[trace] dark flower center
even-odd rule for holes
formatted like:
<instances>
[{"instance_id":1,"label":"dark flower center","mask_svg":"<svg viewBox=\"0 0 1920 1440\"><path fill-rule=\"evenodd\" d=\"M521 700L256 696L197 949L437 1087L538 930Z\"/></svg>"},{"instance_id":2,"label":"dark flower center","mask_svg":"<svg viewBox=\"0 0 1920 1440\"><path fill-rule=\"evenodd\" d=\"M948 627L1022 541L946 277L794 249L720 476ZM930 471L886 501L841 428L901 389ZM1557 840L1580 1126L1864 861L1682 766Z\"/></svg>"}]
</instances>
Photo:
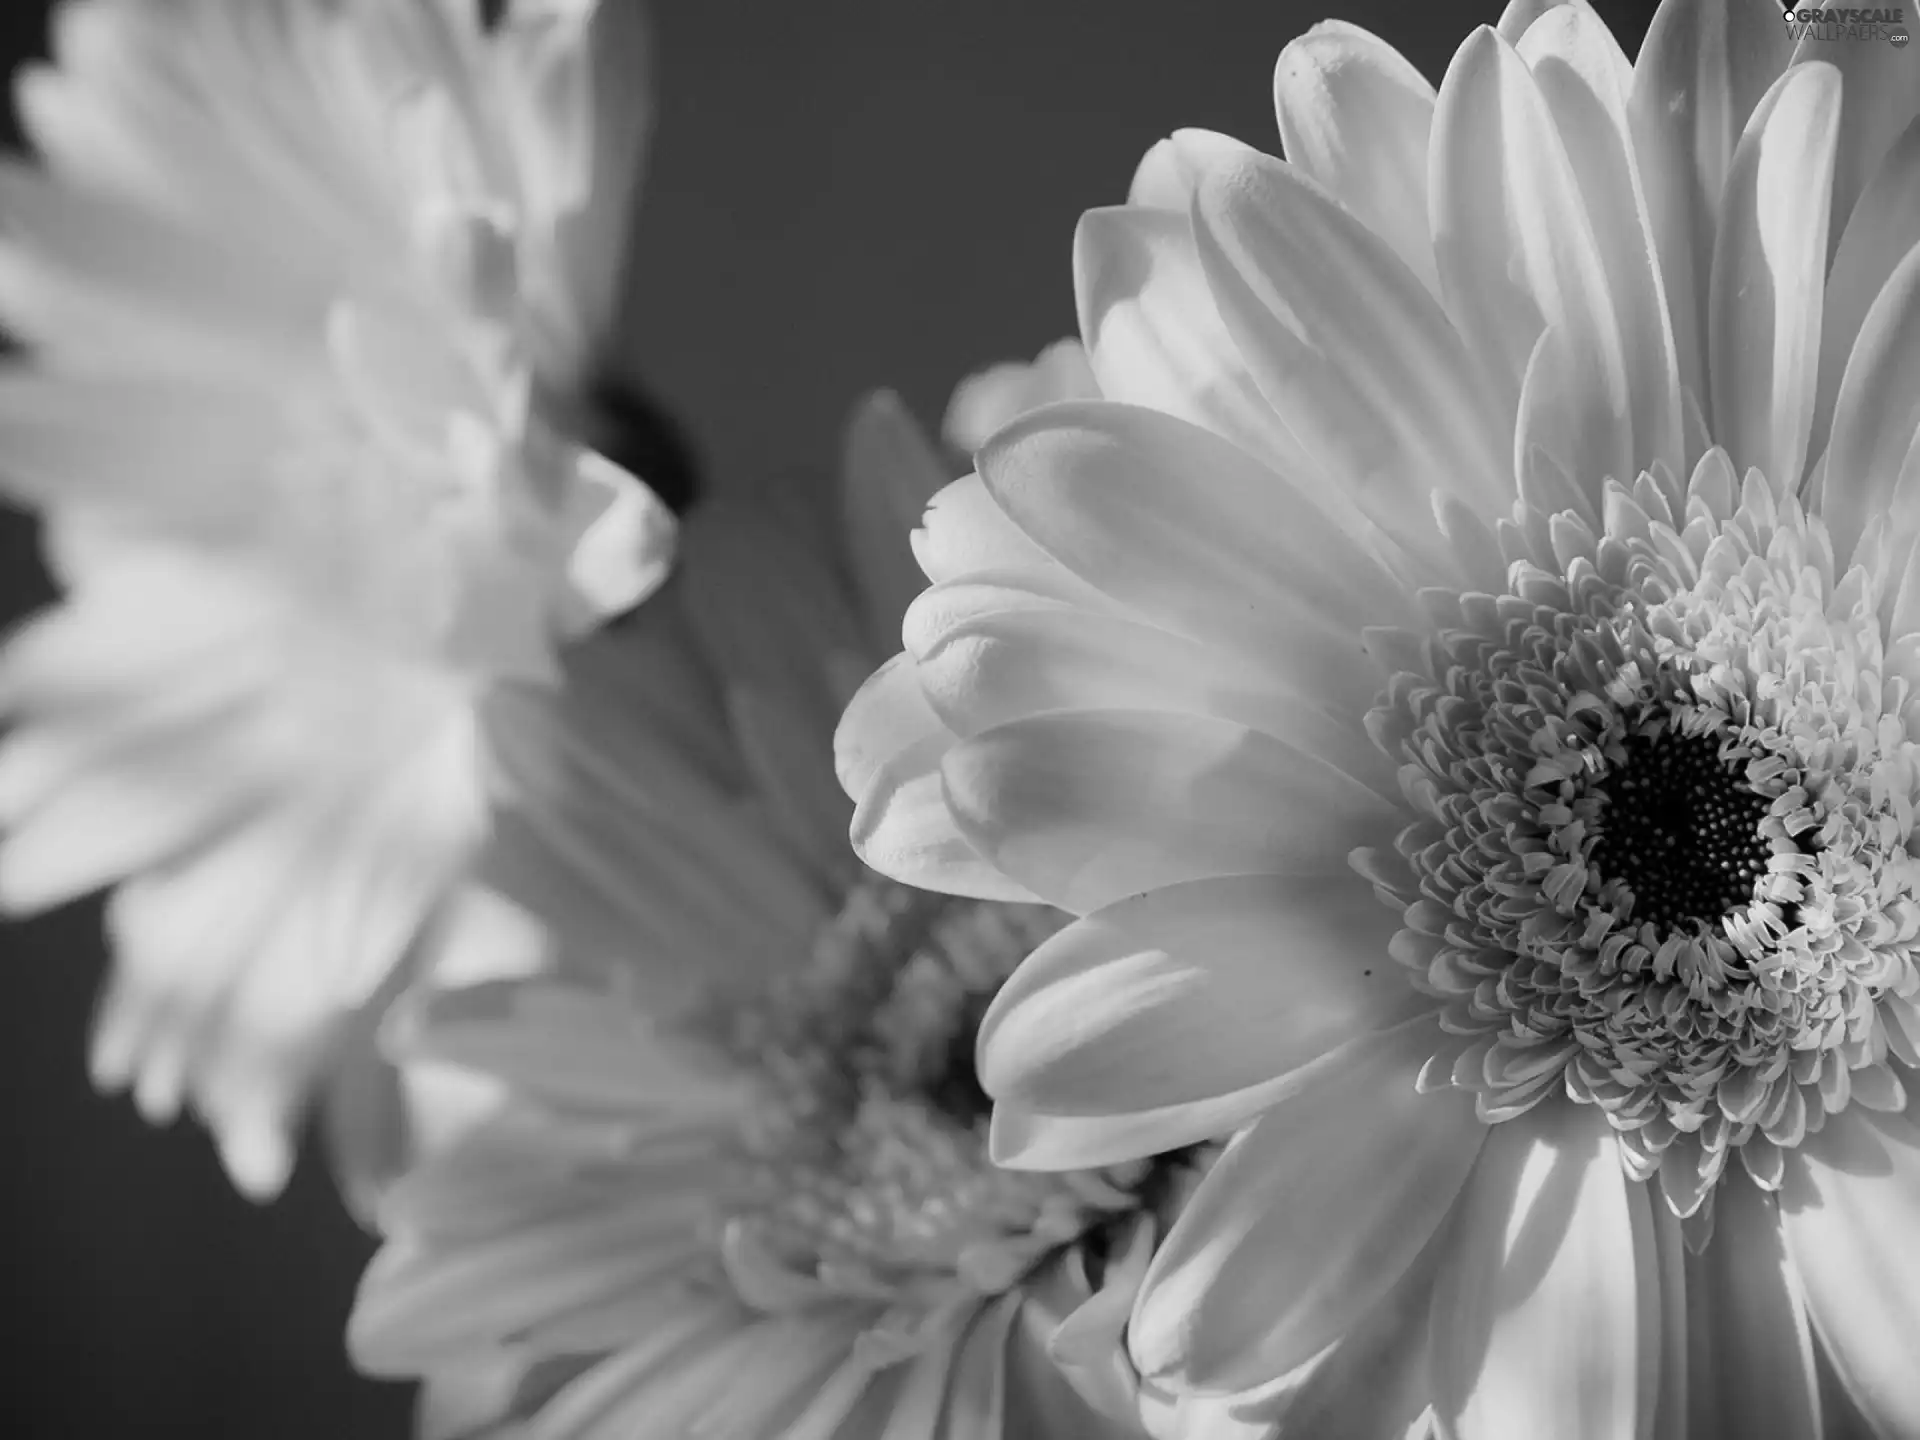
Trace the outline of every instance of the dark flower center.
<instances>
[{"instance_id":1,"label":"dark flower center","mask_svg":"<svg viewBox=\"0 0 1920 1440\"><path fill-rule=\"evenodd\" d=\"M1599 836L1590 855L1604 880L1617 879L1633 893L1632 918L1669 931L1692 919L1711 925L1753 900L1755 881L1766 872L1772 848L1758 828L1772 801L1751 788L1740 769L1720 757L1718 741L1712 735L1684 735L1668 730L1654 737L1633 736L1626 739L1627 759L1594 787L1603 802Z\"/></svg>"}]
</instances>

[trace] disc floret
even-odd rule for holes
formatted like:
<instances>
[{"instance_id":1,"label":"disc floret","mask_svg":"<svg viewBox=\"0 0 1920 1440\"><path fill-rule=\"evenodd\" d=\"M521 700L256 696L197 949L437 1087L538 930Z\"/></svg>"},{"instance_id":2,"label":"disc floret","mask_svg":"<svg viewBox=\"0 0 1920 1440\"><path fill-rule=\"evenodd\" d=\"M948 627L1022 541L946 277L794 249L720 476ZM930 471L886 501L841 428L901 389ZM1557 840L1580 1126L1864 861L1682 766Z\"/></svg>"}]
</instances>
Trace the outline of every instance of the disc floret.
<instances>
[{"instance_id":1,"label":"disc floret","mask_svg":"<svg viewBox=\"0 0 1920 1440\"><path fill-rule=\"evenodd\" d=\"M1887 1058L1913 1059L1905 1006L1882 1009L1883 998L1916 993L1915 747L1906 680L1887 663L1872 575L1860 566L1837 578L1823 523L1752 475L1738 498L1716 451L1685 490L1645 474L1631 492L1612 485L1600 533L1578 516L1526 517L1509 532L1511 594L1428 598L1441 619L1418 670L1396 675L1371 719L1375 736L1402 764L1402 787L1423 815L1397 842L1408 890L1395 954L1439 1005L1448 1042L1428 1065L1421 1083L1473 1089L1483 1120L1503 1122L1558 1091L1605 1110L1634 1178L1658 1176L1676 1214L1695 1215L1734 1153L1763 1188L1778 1186L1783 1153L1847 1103L1898 1109L1906 1096ZM1551 535L1551 569L1523 537Z\"/></svg>"}]
</instances>

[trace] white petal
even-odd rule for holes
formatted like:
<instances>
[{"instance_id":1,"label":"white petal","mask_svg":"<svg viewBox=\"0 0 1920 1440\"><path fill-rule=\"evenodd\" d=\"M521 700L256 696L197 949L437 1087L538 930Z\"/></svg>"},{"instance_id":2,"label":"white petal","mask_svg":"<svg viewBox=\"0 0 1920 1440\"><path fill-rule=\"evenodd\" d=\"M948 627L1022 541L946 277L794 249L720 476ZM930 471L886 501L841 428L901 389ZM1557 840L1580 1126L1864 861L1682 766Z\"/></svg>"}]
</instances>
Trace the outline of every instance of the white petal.
<instances>
[{"instance_id":1,"label":"white petal","mask_svg":"<svg viewBox=\"0 0 1920 1440\"><path fill-rule=\"evenodd\" d=\"M1835 557L1849 557L1868 529L1890 524L1895 535L1909 534L1920 521L1919 497L1899 494L1897 486L1904 462L1920 430L1920 244L1896 268L1865 319L1837 395L1821 512L1832 535Z\"/></svg>"},{"instance_id":2,"label":"white petal","mask_svg":"<svg viewBox=\"0 0 1920 1440\"><path fill-rule=\"evenodd\" d=\"M1833 160L1841 106L1840 77L1830 65L1795 65L1757 105L1730 164L1713 264L1708 336L1713 434L1741 472L1755 466L1777 484L1797 486L1805 469L1816 394Z\"/></svg>"},{"instance_id":3,"label":"white petal","mask_svg":"<svg viewBox=\"0 0 1920 1440\"><path fill-rule=\"evenodd\" d=\"M1175 211L1136 205L1087 210L1076 229L1073 255L1076 303L1081 333L1104 399L1159 409L1225 436L1282 473L1303 476L1313 471L1304 451L1264 398L1217 311L1195 248L1185 204Z\"/></svg>"},{"instance_id":4,"label":"white petal","mask_svg":"<svg viewBox=\"0 0 1920 1440\"><path fill-rule=\"evenodd\" d=\"M1596 1107L1551 1101L1518 1118L1493 1127L1460 1200L1459 1223L1437 1282L1431 1335L1435 1414L1445 1440L1494 1440L1548 1434L1568 1440L1632 1440L1641 1432L1642 1357L1659 1353L1644 1343L1643 1328L1658 1323L1658 1284L1652 1272L1652 1236L1646 1189L1625 1178L1606 1119Z\"/></svg>"},{"instance_id":5,"label":"white petal","mask_svg":"<svg viewBox=\"0 0 1920 1440\"><path fill-rule=\"evenodd\" d=\"M1199 1389L1238 1389L1283 1376L1335 1342L1401 1279L1453 1205L1485 1135L1469 1097L1455 1091L1421 1095L1414 1081L1432 1052L1434 1031L1423 1021L1356 1042L1328 1060L1314 1081L1292 1093L1234 1140L1192 1196L1152 1262L1130 1326L1130 1347L1144 1374L1160 1377L1177 1372Z\"/></svg>"},{"instance_id":6,"label":"white petal","mask_svg":"<svg viewBox=\"0 0 1920 1440\"><path fill-rule=\"evenodd\" d=\"M1138 166L1127 196L1129 205L1186 213L1201 175L1213 163L1253 152L1251 146L1218 132L1191 128L1180 130L1150 148Z\"/></svg>"},{"instance_id":7,"label":"white petal","mask_svg":"<svg viewBox=\"0 0 1920 1440\"><path fill-rule=\"evenodd\" d=\"M1886 1437L1920 1434L1920 1389L1913 1366L1912 1336L1920 1332L1920 1226L1920 1131L1908 1119L1870 1113L1856 1105L1828 1118L1824 1127L1806 1140L1790 1165L1779 1201L1785 1246L1825 1352L1859 1407Z\"/></svg>"},{"instance_id":8,"label":"white petal","mask_svg":"<svg viewBox=\"0 0 1920 1440\"><path fill-rule=\"evenodd\" d=\"M388 1044L401 1056L451 1063L498 1078L540 1103L565 1109L614 1114L664 1111L691 1119L711 1115L720 1125L747 1099L743 1080L708 1050L676 1039L642 1012L616 1000L598 986L535 979L496 982L422 994L399 1011Z\"/></svg>"},{"instance_id":9,"label":"white petal","mask_svg":"<svg viewBox=\"0 0 1920 1440\"><path fill-rule=\"evenodd\" d=\"M1275 739L1226 721L1141 712L1089 712L1021 720L984 732L949 751L942 764L947 800L962 833L993 866L1048 902L1081 914L1128 895L1191 879L1238 874L1342 874L1351 848L1379 840L1397 811L1359 783Z\"/></svg>"},{"instance_id":10,"label":"white petal","mask_svg":"<svg viewBox=\"0 0 1920 1440\"><path fill-rule=\"evenodd\" d=\"M1298 1083L1294 1074L1207 1099L1108 1116L1042 1114L1000 1100L995 1104L989 1132L989 1152L994 1164L1016 1170L1053 1171L1095 1168L1156 1156L1230 1133Z\"/></svg>"},{"instance_id":11,"label":"white petal","mask_svg":"<svg viewBox=\"0 0 1920 1440\"><path fill-rule=\"evenodd\" d=\"M1869 310L1920 231L1920 124L1918 120L1902 135L1871 180L1849 218L1830 270L1823 308L1819 391L1810 454L1818 454L1826 446L1841 378Z\"/></svg>"},{"instance_id":12,"label":"white petal","mask_svg":"<svg viewBox=\"0 0 1920 1440\"><path fill-rule=\"evenodd\" d=\"M1832 238L1838 241L1858 199L1897 138L1920 113L1920 73L1909 50L1876 38L1834 43L1811 33L1800 40L1793 54L1794 64L1812 61L1833 64L1841 73L1845 98L1833 177Z\"/></svg>"},{"instance_id":13,"label":"white petal","mask_svg":"<svg viewBox=\"0 0 1920 1440\"><path fill-rule=\"evenodd\" d=\"M1096 402L1051 407L1007 428L980 454L981 476L1002 509L1023 531L1076 575L1157 625L1210 645L1227 646L1301 684L1329 687L1343 699L1377 687L1378 676L1355 642L1362 628L1410 613L1404 586L1340 530L1295 484L1209 432L1149 409Z\"/></svg>"},{"instance_id":14,"label":"white petal","mask_svg":"<svg viewBox=\"0 0 1920 1440\"><path fill-rule=\"evenodd\" d=\"M1279 129L1286 159L1321 185L1394 250L1432 292L1439 293L1427 216L1427 150L1435 97L1433 88L1410 62L1386 42L1356 26L1338 20L1320 22L1281 51L1274 82Z\"/></svg>"},{"instance_id":15,"label":"white petal","mask_svg":"<svg viewBox=\"0 0 1920 1440\"><path fill-rule=\"evenodd\" d=\"M1634 435L1632 464L1636 473L1660 462L1676 474L1684 469L1682 422L1674 339L1641 172L1633 151L1629 110L1633 70L1605 23L1583 3L1551 6L1518 44L1554 120L1568 156L1604 268L1611 309L1621 336Z\"/></svg>"},{"instance_id":16,"label":"white petal","mask_svg":"<svg viewBox=\"0 0 1920 1440\"><path fill-rule=\"evenodd\" d=\"M1094 709L1155 709L1213 715L1243 723L1287 741L1394 798L1398 796L1395 767L1353 720L1369 705L1372 680L1341 688L1319 673L1294 676L1291 685L1231 654L1120 615L1088 612L1055 594L984 577L939 585L924 593L908 612L905 631L919 685L943 722L962 739L1001 723L1041 713Z\"/></svg>"},{"instance_id":17,"label":"white petal","mask_svg":"<svg viewBox=\"0 0 1920 1440\"><path fill-rule=\"evenodd\" d=\"M1393 1023L1414 999L1405 973L1386 953L1400 918L1379 902L1368 882L1350 872L1316 877L1241 876L1189 882L1117 902L1058 933L1035 950L998 992L979 1029L978 1062L981 1083L995 1098L1046 1114L1114 1116L1215 1097L1285 1074L1365 1032Z\"/></svg>"},{"instance_id":18,"label":"white petal","mask_svg":"<svg viewBox=\"0 0 1920 1440\"><path fill-rule=\"evenodd\" d=\"M1691 1411L1695 1433L1750 1437L1754 1440L1818 1440L1822 1432L1812 1336L1798 1282L1785 1256L1774 1199L1754 1186L1738 1164L1733 1164L1714 1199L1714 1236L1702 1254L1687 1257L1688 1362Z\"/></svg>"},{"instance_id":19,"label":"white petal","mask_svg":"<svg viewBox=\"0 0 1920 1440\"><path fill-rule=\"evenodd\" d=\"M921 527L913 532L910 540L915 557L929 581L937 583L987 571L1034 574L1048 584L1076 587L1082 601L1097 609L1108 604L1096 590L1077 579L1030 538L1006 515L977 474L970 474L942 489L929 504Z\"/></svg>"},{"instance_id":20,"label":"white petal","mask_svg":"<svg viewBox=\"0 0 1920 1440\"><path fill-rule=\"evenodd\" d=\"M565 569L575 607L568 633L579 634L640 604L663 583L673 562L679 523L660 497L643 481L595 452L582 450L576 457L568 501L574 514L562 522L573 535Z\"/></svg>"},{"instance_id":21,"label":"white petal","mask_svg":"<svg viewBox=\"0 0 1920 1440\"><path fill-rule=\"evenodd\" d=\"M1040 406L1063 400L1099 398L1101 391L1079 338L1067 337L1046 347L1033 362L1005 361L966 377L954 390L941 426L942 438L954 449L969 456L975 452L1002 426Z\"/></svg>"},{"instance_id":22,"label":"white petal","mask_svg":"<svg viewBox=\"0 0 1920 1440\"><path fill-rule=\"evenodd\" d=\"M390 1242L363 1274L347 1340L357 1365L375 1375L418 1373L541 1326L565 1322L570 1315L624 1296L644 1298L668 1289L699 1253L691 1223L682 1219L677 1227L641 1204L559 1214L496 1236L458 1237L445 1243ZM658 1325L678 1308L655 1301L650 1318Z\"/></svg>"},{"instance_id":23,"label":"white petal","mask_svg":"<svg viewBox=\"0 0 1920 1440\"><path fill-rule=\"evenodd\" d=\"M1445 1249L1447 1232L1444 1226L1398 1280L1331 1345L1285 1378L1268 1404L1279 1409L1279 1440L1425 1440L1432 1435L1427 1339L1435 1273ZM1264 1406L1255 1405L1248 1413L1257 1415Z\"/></svg>"},{"instance_id":24,"label":"white petal","mask_svg":"<svg viewBox=\"0 0 1920 1440\"><path fill-rule=\"evenodd\" d=\"M3 484L12 496L37 506L108 503L133 508L148 522L181 534L220 538L245 537L259 524L266 500L260 474L284 439L278 416L253 393L188 377L64 376L10 367L0 373L0 459L4 460Z\"/></svg>"},{"instance_id":25,"label":"white petal","mask_svg":"<svg viewBox=\"0 0 1920 1440\"><path fill-rule=\"evenodd\" d=\"M1735 145L1754 107L1786 65L1792 45L1776 5L1767 0L1664 0L1653 20L1636 62L1631 107L1634 135L1672 321L1682 388L1703 399L1707 396L1708 294L1722 196Z\"/></svg>"},{"instance_id":26,"label":"white petal","mask_svg":"<svg viewBox=\"0 0 1920 1440\"><path fill-rule=\"evenodd\" d=\"M1431 176L1434 245L1446 307L1486 377L1508 408L1516 402L1525 370L1543 325L1562 331L1579 372L1573 446L1575 480L1591 488L1607 477L1626 481L1636 471L1625 363L1606 273L1574 172L1553 117L1525 62L1495 31L1483 26L1459 49L1443 81L1435 113Z\"/></svg>"},{"instance_id":27,"label":"white petal","mask_svg":"<svg viewBox=\"0 0 1920 1440\"><path fill-rule=\"evenodd\" d=\"M1537 22L1562 9L1588 10L1586 0L1508 0L1496 24L1497 33L1510 44L1518 47L1526 35L1533 30Z\"/></svg>"},{"instance_id":28,"label":"white petal","mask_svg":"<svg viewBox=\"0 0 1920 1440\"><path fill-rule=\"evenodd\" d=\"M942 761L959 739L947 730L922 694L911 655L901 654L877 671L854 697L836 734L836 762L842 783L857 803L849 835L854 851L872 868L906 883L957 894L1013 900L1032 898L1023 887L997 870L967 839L947 803L941 773Z\"/></svg>"},{"instance_id":29,"label":"white petal","mask_svg":"<svg viewBox=\"0 0 1920 1440\"><path fill-rule=\"evenodd\" d=\"M842 441L842 502L856 576L866 605L869 632L882 652L896 644L899 618L923 585L907 539L936 493L953 479L934 446L895 394L882 390L864 399L849 421Z\"/></svg>"},{"instance_id":30,"label":"white petal","mask_svg":"<svg viewBox=\"0 0 1920 1440\"><path fill-rule=\"evenodd\" d=\"M1195 236L1216 304L1263 393L1325 474L1388 535L1447 574L1430 513L1433 490L1450 492L1484 517L1504 513L1513 496L1508 461L1509 423L1486 399L1464 346L1431 294L1395 253L1316 184L1288 166L1256 155L1209 171L1194 202Z\"/></svg>"}]
</instances>

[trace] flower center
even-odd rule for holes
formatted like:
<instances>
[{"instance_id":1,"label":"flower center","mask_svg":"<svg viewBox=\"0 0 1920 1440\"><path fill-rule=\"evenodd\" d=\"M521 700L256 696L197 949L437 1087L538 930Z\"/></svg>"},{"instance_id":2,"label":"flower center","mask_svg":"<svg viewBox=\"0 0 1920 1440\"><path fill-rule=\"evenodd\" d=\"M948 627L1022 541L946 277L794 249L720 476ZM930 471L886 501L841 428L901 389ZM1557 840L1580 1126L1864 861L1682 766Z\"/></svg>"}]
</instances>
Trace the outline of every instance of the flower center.
<instances>
[{"instance_id":1,"label":"flower center","mask_svg":"<svg viewBox=\"0 0 1920 1440\"><path fill-rule=\"evenodd\" d=\"M1658 1180L1677 1215L1699 1215L1733 1155L1763 1188L1778 1186L1785 1152L1847 1104L1897 1110L1906 1103L1900 1065L1920 1061L1920 862L1910 850L1920 803L1920 711L1903 663L1889 662L1873 580L1860 570L1838 577L1822 524L1755 476L1737 491L1710 455L1688 488L1644 474L1632 489L1609 486L1603 534L1569 512L1515 524L1506 595L1427 596L1434 633L1398 650L1422 661L1393 677L1368 723L1421 815L1396 839L1397 861L1361 851L1355 863L1404 908L1393 954L1438 1004L1441 1040L1421 1084L1467 1087L1489 1124L1511 1119L1557 1091L1605 1110L1630 1174Z\"/></svg>"},{"instance_id":2,"label":"flower center","mask_svg":"<svg viewBox=\"0 0 1920 1440\"><path fill-rule=\"evenodd\" d=\"M857 888L818 941L808 966L749 1004L735 999L718 1010L728 1051L766 1082L743 1136L739 1200L721 1220L720 1251L735 1289L746 1303L771 1311L830 1298L911 1299L931 1308L956 1297L1006 1290L1049 1253L1138 1208L1155 1166L1148 1162L1098 1170L1043 1174L1002 1170L987 1158L989 1104L973 1068L977 1026L994 993L1016 964L1067 918L1044 907L991 904L931 895L877 879Z\"/></svg>"},{"instance_id":3,"label":"flower center","mask_svg":"<svg viewBox=\"0 0 1920 1440\"><path fill-rule=\"evenodd\" d=\"M1751 902L1756 882L1766 870L1773 849L1758 828L1771 800L1745 784L1739 772L1722 760L1712 736L1665 732L1655 738L1630 737L1626 743L1627 760L1594 788L1603 801L1601 828L1590 857L1601 879L1618 879L1631 892L1633 917L1671 931L1690 919L1710 923Z\"/></svg>"}]
</instances>

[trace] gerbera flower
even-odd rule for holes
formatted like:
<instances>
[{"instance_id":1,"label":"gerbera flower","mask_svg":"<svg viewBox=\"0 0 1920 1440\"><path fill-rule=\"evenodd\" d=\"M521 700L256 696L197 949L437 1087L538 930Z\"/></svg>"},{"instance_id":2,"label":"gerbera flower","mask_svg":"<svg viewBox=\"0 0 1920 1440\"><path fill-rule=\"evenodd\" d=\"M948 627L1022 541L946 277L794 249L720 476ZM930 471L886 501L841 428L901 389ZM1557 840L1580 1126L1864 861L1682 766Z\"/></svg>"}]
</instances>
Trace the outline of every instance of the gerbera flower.
<instances>
[{"instance_id":1,"label":"gerbera flower","mask_svg":"<svg viewBox=\"0 0 1920 1440\"><path fill-rule=\"evenodd\" d=\"M840 737L857 849L882 873L953 894L1054 903L1085 917L1041 945L998 994L979 1039L997 1158L1041 1171L1162 1152L1224 1125L1242 1127L1156 1256L1128 1325L1130 1353L1149 1377L1201 1392L1272 1383L1282 1435L1603 1436L1818 1436L1857 1408L1880 1436L1919 1435L1920 980L1919 745L1920 60L1884 43L1791 44L1772 5L1668 2L1633 67L1588 7L1521 5L1462 45L1437 93L1387 44L1346 24L1321 25L1282 53L1275 82L1285 164L1218 135L1185 131L1147 155L1128 205L1087 215L1075 249L1082 332L1106 402L1052 406L1004 429L932 507L915 549L933 586L908 611L905 645L851 706Z\"/></svg>"},{"instance_id":2,"label":"gerbera flower","mask_svg":"<svg viewBox=\"0 0 1920 1440\"><path fill-rule=\"evenodd\" d=\"M854 533L852 586L816 557L829 551L814 514L770 500L761 511L711 509L689 523L681 572L628 631L597 639L550 761L572 777L565 832L507 831L507 876L548 875L543 897L512 895L550 924L570 972L418 995L396 1012L396 1045L408 1068L464 1069L496 1090L382 1199L387 1244L365 1276L349 1339L358 1363L377 1374L424 1375L427 1433L461 1435L513 1420L544 1440L603 1435L934 1437L1136 1434L1141 1403L1177 1422L1179 1405L1142 1398L1118 1348L1119 1328L1156 1236L1195 1164L1189 1155L1025 1176L991 1166L971 1059L976 1021L1010 966L1067 918L1044 905L1004 906L925 895L863 871L844 847L847 806L833 783L830 737L841 706L899 615L889 578L906 551L906 530ZM916 514L949 473L893 400L866 407L848 437L855 513ZM677 710L636 715L630 695L676 695Z\"/></svg>"},{"instance_id":3,"label":"gerbera flower","mask_svg":"<svg viewBox=\"0 0 1920 1440\"><path fill-rule=\"evenodd\" d=\"M0 375L0 471L10 494L41 510L65 602L17 635L0 664L0 699L14 722L0 761L0 900L28 912L108 884L115 967L99 1012L91 1066L158 1120L189 1098L215 1129L227 1167L249 1192L277 1190L290 1163L286 1126L347 1014L391 975L482 829L493 737L481 709L500 688L550 683L558 640L632 604L657 578L670 522L644 485L556 433L545 413L578 385L598 342L645 107L638 75L596 108L586 76L594 43L637 58L636 14L587 4L519 4L484 32L475 6L441 0L74 0L55 13L54 64L20 77L19 105L45 164L0 169L0 319L27 350ZM609 199L588 201L603 170Z\"/></svg>"}]
</instances>

